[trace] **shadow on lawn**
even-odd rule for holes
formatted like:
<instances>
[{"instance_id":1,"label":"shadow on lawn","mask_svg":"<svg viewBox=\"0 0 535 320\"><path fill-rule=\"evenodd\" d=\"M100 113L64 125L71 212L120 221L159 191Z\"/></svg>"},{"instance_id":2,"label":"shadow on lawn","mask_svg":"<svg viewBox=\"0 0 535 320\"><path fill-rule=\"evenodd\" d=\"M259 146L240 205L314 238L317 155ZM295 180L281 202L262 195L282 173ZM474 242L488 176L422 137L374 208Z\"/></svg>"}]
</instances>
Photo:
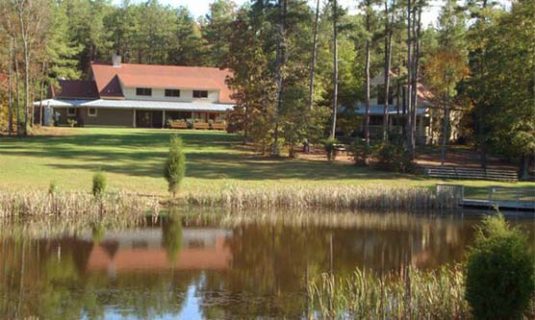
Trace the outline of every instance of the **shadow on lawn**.
<instances>
[{"instance_id":1,"label":"shadow on lawn","mask_svg":"<svg viewBox=\"0 0 535 320\"><path fill-rule=\"evenodd\" d=\"M164 131L140 131L133 131L113 133L85 134L66 136L45 137L41 136L22 139L1 139L0 152L8 154L29 157L45 157L58 160L48 166L59 169L93 171L100 169L106 172L135 176L161 177L170 136L176 132ZM258 157L236 150L240 142L239 137L220 133L188 131L190 132L179 132L187 148L187 176L191 178L253 180L277 179L335 180L356 179L383 179L387 180L399 178L399 175L377 171L367 168L359 168L349 165L331 165L324 162L316 161L273 159ZM411 179L422 179L424 178L411 175ZM63 159L73 160L64 163Z\"/></svg>"}]
</instances>

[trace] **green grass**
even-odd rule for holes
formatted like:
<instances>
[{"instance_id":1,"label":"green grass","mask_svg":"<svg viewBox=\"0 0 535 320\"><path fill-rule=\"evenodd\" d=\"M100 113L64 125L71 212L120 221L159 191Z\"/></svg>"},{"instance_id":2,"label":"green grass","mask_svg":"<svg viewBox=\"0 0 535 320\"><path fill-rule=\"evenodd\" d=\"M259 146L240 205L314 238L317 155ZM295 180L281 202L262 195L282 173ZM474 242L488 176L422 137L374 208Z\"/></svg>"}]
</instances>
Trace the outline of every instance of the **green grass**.
<instances>
[{"instance_id":1,"label":"green grass","mask_svg":"<svg viewBox=\"0 0 535 320\"><path fill-rule=\"evenodd\" d=\"M185 130L177 131L154 129L70 128L57 129L61 135L37 135L26 138L0 137L0 188L11 190L47 190L51 181L56 181L59 190L74 190L91 191L92 175L100 169L106 174L110 191L124 190L147 194L167 194L167 185L162 173L170 136L176 133L182 137L186 147L187 167L183 190L192 191L216 191L229 184L250 188L275 188L292 184L317 186L326 185L351 185L370 186L379 184L398 187L407 186L433 187L438 183L460 183L469 187L466 193L485 197L487 186L496 185L514 187L535 187L535 183L501 183L486 181L446 181L411 175L403 175L377 171L371 168L355 167L349 164L331 164L321 161L314 161L264 158L255 155L241 146L239 137L222 132Z\"/></svg>"}]
</instances>

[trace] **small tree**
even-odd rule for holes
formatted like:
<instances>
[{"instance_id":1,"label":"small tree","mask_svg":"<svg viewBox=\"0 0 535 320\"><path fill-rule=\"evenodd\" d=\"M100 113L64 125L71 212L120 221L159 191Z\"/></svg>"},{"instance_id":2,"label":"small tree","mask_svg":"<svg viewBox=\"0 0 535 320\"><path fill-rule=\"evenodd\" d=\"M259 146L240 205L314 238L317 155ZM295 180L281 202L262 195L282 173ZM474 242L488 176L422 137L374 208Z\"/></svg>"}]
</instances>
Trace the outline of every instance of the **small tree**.
<instances>
[{"instance_id":1,"label":"small tree","mask_svg":"<svg viewBox=\"0 0 535 320\"><path fill-rule=\"evenodd\" d=\"M518 230L508 226L501 214L495 217L489 217L484 220L482 226L477 231L474 247L470 250L467 263L466 282L466 298L472 308L473 315L477 319L520 319L528 306L535 289L534 284L534 269L533 260L527 245L526 237Z\"/></svg>"},{"instance_id":2,"label":"small tree","mask_svg":"<svg viewBox=\"0 0 535 320\"><path fill-rule=\"evenodd\" d=\"M95 173L93 177L93 181L92 190L93 195L98 198L102 196L102 195L105 191L107 182L106 183L106 178L104 174L103 173L99 171L100 172Z\"/></svg>"},{"instance_id":3,"label":"small tree","mask_svg":"<svg viewBox=\"0 0 535 320\"><path fill-rule=\"evenodd\" d=\"M334 138L333 138L330 137L325 140L324 141L324 147L327 157L328 161L331 162L335 160L336 156L336 148L337 140Z\"/></svg>"},{"instance_id":4,"label":"small tree","mask_svg":"<svg viewBox=\"0 0 535 320\"><path fill-rule=\"evenodd\" d=\"M181 138L175 136L170 139L170 147L168 156L165 165L164 172L164 176L168 183L168 189L173 195L174 198L185 175L186 165L186 161L185 156L183 152L183 143Z\"/></svg>"}]
</instances>

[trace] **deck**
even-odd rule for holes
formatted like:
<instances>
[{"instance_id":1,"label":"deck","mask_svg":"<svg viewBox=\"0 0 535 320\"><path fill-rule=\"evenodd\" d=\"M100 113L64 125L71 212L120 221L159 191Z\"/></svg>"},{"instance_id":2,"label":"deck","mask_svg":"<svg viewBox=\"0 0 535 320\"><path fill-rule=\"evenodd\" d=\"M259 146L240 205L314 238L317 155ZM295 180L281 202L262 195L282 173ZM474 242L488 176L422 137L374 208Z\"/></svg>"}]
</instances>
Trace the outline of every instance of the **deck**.
<instances>
[{"instance_id":1,"label":"deck","mask_svg":"<svg viewBox=\"0 0 535 320\"><path fill-rule=\"evenodd\" d=\"M495 186L488 188L488 193L486 198L466 198L464 192L464 186L460 185L438 184L436 187L436 195L439 203L458 203L459 206L464 207L482 209L496 208L499 209L507 210L530 211L535 212L535 188L511 188Z\"/></svg>"}]
</instances>

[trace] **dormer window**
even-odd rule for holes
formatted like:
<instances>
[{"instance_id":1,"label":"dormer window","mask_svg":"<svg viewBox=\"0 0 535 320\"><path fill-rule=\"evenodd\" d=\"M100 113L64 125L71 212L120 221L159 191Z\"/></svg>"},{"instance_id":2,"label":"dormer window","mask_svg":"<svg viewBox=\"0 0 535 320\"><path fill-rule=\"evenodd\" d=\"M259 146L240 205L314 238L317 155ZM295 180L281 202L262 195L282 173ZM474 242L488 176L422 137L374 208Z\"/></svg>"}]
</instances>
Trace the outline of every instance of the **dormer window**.
<instances>
[{"instance_id":1,"label":"dormer window","mask_svg":"<svg viewBox=\"0 0 535 320\"><path fill-rule=\"evenodd\" d=\"M208 91L204 90L194 90L193 93L193 98L207 98L208 96Z\"/></svg>"},{"instance_id":2,"label":"dormer window","mask_svg":"<svg viewBox=\"0 0 535 320\"><path fill-rule=\"evenodd\" d=\"M136 88L136 95L139 96L152 96L152 89L150 88Z\"/></svg>"},{"instance_id":3,"label":"dormer window","mask_svg":"<svg viewBox=\"0 0 535 320\"><path fill-rule=\"evenodd\" d=\"M176 89L165 89L165 96L168 97L180 97L180 90Z\"/></svg>"}]
</instances>

